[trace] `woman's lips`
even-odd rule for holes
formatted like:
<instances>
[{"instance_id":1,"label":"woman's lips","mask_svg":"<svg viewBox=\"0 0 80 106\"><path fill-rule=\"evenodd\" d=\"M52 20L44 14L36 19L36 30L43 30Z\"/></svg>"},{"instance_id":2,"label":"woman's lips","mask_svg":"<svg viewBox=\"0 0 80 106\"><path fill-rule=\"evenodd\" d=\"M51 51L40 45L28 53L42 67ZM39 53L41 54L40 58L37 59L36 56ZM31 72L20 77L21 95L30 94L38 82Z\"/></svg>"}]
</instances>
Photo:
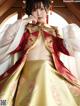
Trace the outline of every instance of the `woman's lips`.
<instances>
[{"instance_id":1,"label":"woman's lips","mask_svg":"<svg viewBox=\"0 0 80 106\"><path fill-rule=\"evenodd\" d=\"M38 17L38 20L41 20L42 18L43 17Z\"/></svg>"}]
</instances>

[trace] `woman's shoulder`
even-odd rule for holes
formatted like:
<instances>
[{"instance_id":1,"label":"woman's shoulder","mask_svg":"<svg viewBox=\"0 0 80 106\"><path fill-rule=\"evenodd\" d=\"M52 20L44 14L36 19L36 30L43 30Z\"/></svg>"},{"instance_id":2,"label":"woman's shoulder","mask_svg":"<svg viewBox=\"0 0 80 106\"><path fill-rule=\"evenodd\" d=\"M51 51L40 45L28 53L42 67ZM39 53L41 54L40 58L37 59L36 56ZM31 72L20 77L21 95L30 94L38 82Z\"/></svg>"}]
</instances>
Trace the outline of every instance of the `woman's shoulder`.
<instances>
[{"instance_id":1,"label":"woman's shoulder","mask_svg":"<svg viewBox=\"0 0 80 106\"><path fill-rule=\"evenodd\" d=\"M55 37L58 33L58 28L56 26L52 26L47 24L45 24L45 27L44 27L46 31L54 35Z\"/></svg>"},{"instance_id":2,"label":"woman's shoulder","mask_svg":"<svg viewBox=\"0 0 80 106\"><path fill-rule=\"evenodd\" d=\"M51 26L51 28L56 32L54 33L59 34L58 27L56 26Z\"/></svg>"}]
</instances>

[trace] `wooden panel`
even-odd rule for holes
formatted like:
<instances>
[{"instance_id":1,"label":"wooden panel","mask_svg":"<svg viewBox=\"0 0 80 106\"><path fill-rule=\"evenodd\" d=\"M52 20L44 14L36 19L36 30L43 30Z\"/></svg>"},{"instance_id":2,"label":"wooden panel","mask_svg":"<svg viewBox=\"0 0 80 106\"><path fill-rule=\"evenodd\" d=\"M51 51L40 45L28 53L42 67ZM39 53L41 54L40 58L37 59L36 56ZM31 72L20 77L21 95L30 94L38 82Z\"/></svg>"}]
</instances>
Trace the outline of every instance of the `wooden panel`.
<instances>
[{"instance_id":1,"label":"wooden panel","mask_svg":"<svg viewBox=\"0 0 80 106\"><path fill-rule=\"evenodd\" d=\"M73 16L74 14L76 18L80 21L80 3L76 4L77 3L66 3L67 8L73 13Z\"/></svg>"},{"instance_id":2,"label":"wooden panel","mask_svg":"<svg viewBox=\"0 0 80 106\"><path fill-rule=\"evenodd\" d=\"M4 4L0 6L0 18L10 7L11 9L11 7L15 2L17 0L6 0L6 2L2 3Z\"/></svg>"},{"instance_id":3,"label":"wooden panel","mask_svg":"<svg viewBox=\"0 0 80 106\"><path fill-rule=\"evenodd\" d=\"M0 6L5 2L7 1L5 0L0 0Z\"/></svg>"},{"instance_id":4,"label":"wooden panel","mask_svg":"<svg viewBox=\"0 0 80 106\"><path fill-rule=\"evenodd\" d=\"M60 15L69 23L74 23L80 26L80 22L75 15L66 8L54 8L54 11Z\"/></svg>"}]
</instances>

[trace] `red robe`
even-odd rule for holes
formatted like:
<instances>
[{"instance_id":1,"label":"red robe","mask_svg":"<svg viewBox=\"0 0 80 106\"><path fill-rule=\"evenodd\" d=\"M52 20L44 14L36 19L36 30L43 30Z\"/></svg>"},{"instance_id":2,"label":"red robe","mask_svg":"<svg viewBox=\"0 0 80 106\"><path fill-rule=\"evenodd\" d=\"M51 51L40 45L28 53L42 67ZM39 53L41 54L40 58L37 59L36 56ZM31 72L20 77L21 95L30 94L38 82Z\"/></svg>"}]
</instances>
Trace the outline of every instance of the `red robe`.
<instances>
[{"instance_id":1,"label":"red robe","mask_svg":"<svg viewBox=\"0 0 80 106\"><path fill-rule=\"evenodd\" d=\"M76 86L80 87L80 83L78 79L74 76L72 74L64 65L60 59L59 53L61 52L65 54L65 55L69 55L69 53L65 47L63 43L63 39L57 36L59 35L57 34L55 29L52 28L53 32L54 30L56 35L55 37L54 35L51 31L50 33L49 30L45 30L44 28L41 28L41 30L44 36L46 45L47 45L47 47L51 53L51 54L53 58L53 62L55 66L56 70L57 73L62 77L72 84L76 85ZM35 28L37 30L32 30L32 33L28 28L27 30L23 35L23 36L18 46L15 50L10 53L12 55L16 54L14 53L22 52L22 55L21 56L13 66L7 70L6 71L5 73L0 76L0 88L1 90L6 80L15 72L18 67L20 67L21 64L23 64L22 69L24 66L25 62L27 59L27 58L26 54L29 49L36 41L38 37L39 33L40 30ZM32 34L33 38L31 38L30 34ZM31 43L29 44L28 42L30 41ZM35 38L34 40L32 39Z\"/></svg>"}]
</instances>

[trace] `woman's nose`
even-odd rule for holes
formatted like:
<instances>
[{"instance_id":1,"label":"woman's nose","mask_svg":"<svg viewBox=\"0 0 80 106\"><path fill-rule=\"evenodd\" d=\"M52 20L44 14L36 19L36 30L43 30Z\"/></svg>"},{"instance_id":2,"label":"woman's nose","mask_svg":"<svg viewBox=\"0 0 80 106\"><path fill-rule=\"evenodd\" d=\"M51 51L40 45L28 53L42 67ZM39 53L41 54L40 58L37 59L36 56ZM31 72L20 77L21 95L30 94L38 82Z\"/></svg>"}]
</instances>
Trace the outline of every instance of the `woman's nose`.
<instances>
[{"instance_id":1,"label":"woman's nose","mask_svg":"<svg viewBox=\"0 0 80 106\"><path fill-rule=\"evenodd\" d=\"M39 8L37 11L37 15L40 16L41 14L41 12Z\"/></svg>"}]
</instances>

